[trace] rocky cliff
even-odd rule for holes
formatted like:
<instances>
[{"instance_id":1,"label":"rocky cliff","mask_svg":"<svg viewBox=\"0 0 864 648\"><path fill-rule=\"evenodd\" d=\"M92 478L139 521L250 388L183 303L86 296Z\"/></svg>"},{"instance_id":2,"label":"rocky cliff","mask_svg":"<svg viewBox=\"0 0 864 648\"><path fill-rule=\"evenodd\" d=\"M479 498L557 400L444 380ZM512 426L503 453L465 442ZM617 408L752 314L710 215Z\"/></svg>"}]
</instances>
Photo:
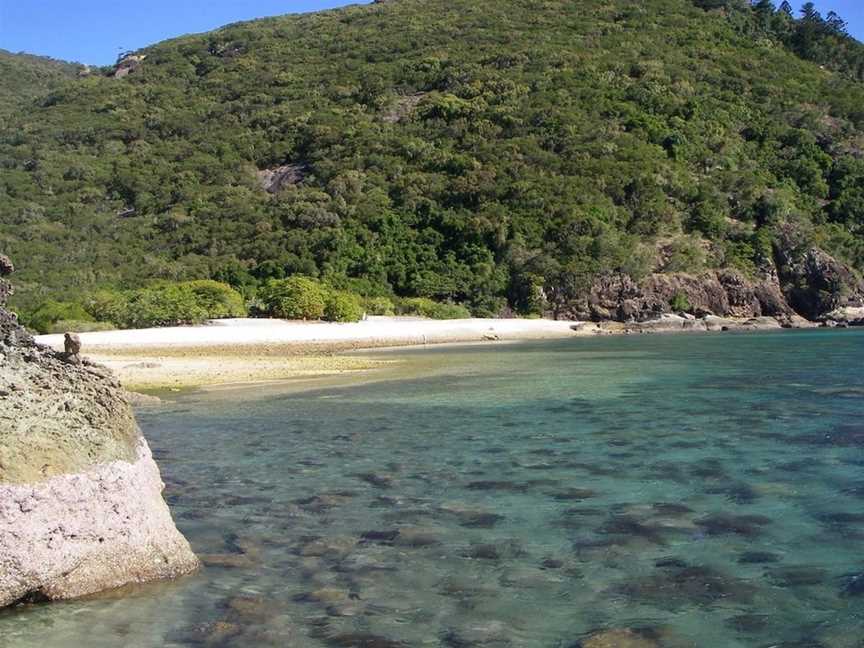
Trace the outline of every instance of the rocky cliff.
<instances>
[{"instance_id":1,"label":"rocky cliff","mask_svg":"<svg viewBox=\"0 0 864 648\"><path fill-rule=\"evenodd\" d=\"M710 270L696 274L680 273L653 273L638 281L624 273L606 273L598 275L586 289L555 312L555 316L584 320L646 321L677 311L685 311L698 316L712 315L720 317L739 318L775 317L783 324L799 317L814 321L837 319L864 307L864 284L851 269L818 248L808 247L799 243L794 230L788 229L781 237L773 260L766 261L756 277L748 277L733 269Z\"/></svg>"},{"instance_id":2,"label":"rocky cliff","mask_svg":"<svg viewBox=\"0 0 864 648\"><path fill-rule=\"evenodd\" d=\"M136 424L124 392L103 367L38 346L18 324L15 317L3 307L12 287L2 278L14 271L11 262L0 254L0 607L26 602L72 598L123 585L179 576L195 569L198 563L185 539L176 528L162 496L163 483L147 445Z\"/></svg>"}]
</instances>

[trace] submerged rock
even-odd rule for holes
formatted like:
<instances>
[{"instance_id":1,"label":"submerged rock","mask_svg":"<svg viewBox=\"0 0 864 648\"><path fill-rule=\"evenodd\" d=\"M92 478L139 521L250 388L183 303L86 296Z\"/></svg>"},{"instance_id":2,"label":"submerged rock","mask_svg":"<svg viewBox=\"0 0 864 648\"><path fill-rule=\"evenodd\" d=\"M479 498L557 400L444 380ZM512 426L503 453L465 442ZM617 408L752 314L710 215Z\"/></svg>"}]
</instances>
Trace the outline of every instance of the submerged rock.
<instances>
[{"instance_id":1,"label":"submerged rock","mask_svg":"<svg viewBox=\"0 0 864 648\"><path fill-rule=\"evenodd\" d=\"M414 548L421 548L435 546L442 544L443 533L440 529L428 528L407 527L409 528L401 528L396 539L396 544L401 547Z\"/></svg>"},{"instance_id":2,"label":"submerged rock","mask_svg":"<svg viewBox=\"0 0 864 648\"><path fill-rule=\"evenodd\" d=\"M722 601L737 603L751 603L757 588L746 581L727 575L712 568L703 566L678 566L677 564L657 569L654 574L625 583L617 587L617 591L632 600L673 608L689 605L707 606Z\"/></svg>"},{"instance_id":3,"label":"submerged rock","mask_svg":"<svg viewBox=\"0 0 864 648\"><path fill-rule=\"evenodd\" d=\"M771 519L761 515L737 515L722 513L716 513L695 521L697 525L705 530L708 535L738 535L750 537L761 535L764 526L770 524Z\"/></svg>"},{"instance_id":4,"label":"submerged rock","mask_svg":"<svg viewBox=\"0 0 864 648\"><path fill-rule=\"evenodd\" d=\"M362 481L378 488L391 488L393 484L393 478L391 475L374 473L368 472L370 473L362 473L355 476Z\"/></svg>"},{"instance_id":5,"label":"submerged rock","mask_svg":"<svg viewBox=\"0 0 864 648\"><path fill-rule=\"evenodd\" d=\"M162 399L157 396L153 395L129 391L127 393L127 399L132 406L135 407L158 405L162 403Z\"/></svg>"},{"instance_id":6,"label":"submerged rock","mask_svg":"<svg viewBox=\"0 0 864 648\"><path fill-rule=\"evenodd\" d=\"M772 583L780 587L796 587L813 585L817 585L821 583L827 578L827 574L825 570L817 567L805 566L786 566L769 570L767 574Z\"/></svg>"},{"instance_id":7,"label":"submerged rock","mask_svg":"<svg viewBox=\"0 0 864 648\"><path fill-rule=\"evenodd\" d=\"M513 645L511 638L514 634L514 630L501 621L478 621L455 628L451 628L441 634L441 644L450 648L467 648L471 647L484 648L508 648Z\"/></svg>"},{"instance_id":8,"label":"submerged rock","mask_svg":"<svg viewBox=\"0 0 864 648\"><path fill-rule=\"evenodd\" d=\"M864 571L845 577L841 593L845 597L860 597L864 596Z\"/></svg>"},{"instance_id":9,"label":"submerged rock","mask_svg":"<svg viewBox=\"0 0 864 648\"><path fill-rule=\"evenodd\" d=\"M250 557L244 554L238 553L220 553L218 554L201 554L200 559L206 567L231 568L249 568L255 564Z\"/></svg>"},{"instance_id":10,"label":"submerged rock","mask_svg":"<svg viewBox=\"0 0 864 648\"><path fill-rule=\"evenodd\" d=\"M782 556L775 553L763 551L749 551L741 554L738 559L738 564L762 564L775 563L782 560Z\"/></svg>"},{"instance_id":11,"label":"submerged rock","mask_svg":"<svg viewBox=\"0 0 864 648\"><path fill-rule=\"evenodd\" d=\"M329 537L327 538L317 538L311 539L300 549L299 554L304 557L322 557L341 558L347 556L352 550L357 543L354 539L347 537Z\"/></svg>"},{"instance_id":12,"label":"submerged rock","mask_svg":"<svg viewBox=\"0 0 864 648\"><path fill-rule=\"evenodd\" d=\"M575 488L569 488L563 490L551 492L549 495L554 499L558 501L579 501L592 498L596 495L595 491L589 489Z\"/></svg>"},{"instance_id":13,"label":"submerged rock","mask_svg":"<svg viewBox=\"0 0 864 648\"><path fill-rule=\"evenodd\" d=\"M347 602L352 595L346 590L331 588L320 588L320 589L300 594L294 597L294 602L310 603L333 604Z\"/></svg>"},{"instance_id":14,"label":"submerged rock","mask_svg":"<svg viewBox=\"0 0 864 648\"><path fill-rule=\"evenodd\" d=\"M458 503L450 503L440 507L440 513L454 517L459 525L468 528L491 529L504 519L504 516L487 510L476 508Z\"/></svg>"},{"instance_id":15,"label":"submerged rock","mask_svg":"<svg viewBox=\"0 0 864 648\"><path fill-rule=\"evenodd\" d=\"M464 556L468 558L483 560L493 560L509 559L524 556L525 552L516 540L506 540L493 543L482 543L474 544L464 552Z\"/></svg>"},{"instance_id":16,"label":"submerged rock","mask_svg":"<svg viewBox=\"0 0 864 648\"><path fill-rule=\"evenodd\" d=\"M653 632L642 632L628 628L599 631L580 641L576 644L576 648L659 648L660 644Z\"/></svg>"},{"instance_id":17,"label":"submerged rock","mask_svg":"<svg viewBox=\"0 0 864 648\"><path fill-rule=\"evenodd\" d=\"M407 648L407 644L401 641L369 633L345 633L330 637L327 644L342 648Z\"/></svg>"},{"instance_id":18,"label":"submerged rock","mask_svg":"<svg viewBox=\"0 0 864 648\"><path fill-rule=\"evenodd\" d=\"M87 361L71 363L65 355L37 345L3 306L12 288L0 278L0 390L4 394L0 402L0 607L26 602L74 598L126 585L182 575L196 569L198 562L184 537L178 532L162 497L163 483L148 446L136 424L124 391L102 368ZM0 276L12 272L11 264L5 257L0 258Z\"/></svg>"},{"instance_id":19,"label":"submerged rock","mask_svg":"<svg viewBox=\"0 0 864 648\"><path fill-rule=\"evenodd\" d=\"M613 515L598 529L599 533L605 536L611 536L617 539L616 544L625 544L634 539L641 539L657 545L662 545L666 544L662 529L646 523L628 515Z\"/></svg>"},{"instance_id":20,"label":"submerged rock","mask_svg":"<svg viewBox=\"0 0 864 648\"><path fill-rule=\"evenodd\" d=\"M768 627L769 615L765 614L740 614L726 620L726 625L735 630L742 633L748 633L759 632Z\"/></svg>"},{"instance_id":21,"label":"submerged rock","mask_svg":"<svg viewBox=\"0 0 864 648\"><path fill-rule=\"evenodd\" d=\"M375 530L364 532L361 536L360 543L372 543L386 545L392 545L399 536L401 532L397 529L393 529L391 530Z\"/></svg>"}]
</instances>

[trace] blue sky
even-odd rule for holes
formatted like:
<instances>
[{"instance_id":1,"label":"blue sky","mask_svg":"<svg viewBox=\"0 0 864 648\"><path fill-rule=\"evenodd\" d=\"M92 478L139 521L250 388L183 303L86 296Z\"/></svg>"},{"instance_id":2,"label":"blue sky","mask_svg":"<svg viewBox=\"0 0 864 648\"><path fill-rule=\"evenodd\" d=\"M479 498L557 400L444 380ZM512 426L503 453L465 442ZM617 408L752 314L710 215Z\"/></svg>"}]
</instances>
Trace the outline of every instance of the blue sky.
<instances>
[{"instance_id":1,"label":"blue sky","mask_svg":"<svg viewBox=\"0 0 864 648\"><path fill-rule=\"evenodd\" d=\"M305 12L353 4L366 4L369 0L244 0L0 0L0 48L16 52L21 51L97 65L113 63L119 51L137 49L165 39L185 34L212 30L228 23L268 16Z\"/></svg>"},{"instance_id":2,"label":"blue sky","mask_svg":"<svg viewBox=\"0 0 864 648\"><path fill-rule=\"evenodd\" d=\"M350 4L342 0L5 0L0 0L0 48L16 52L21 51L99 65L113 63L119 51L137 49L170 37L213 29L227 23L267 16L310 11ZM860 0L819 0L815 3L824 14L833 9L850 22L850 31L864 41L864 2ZM792 5L800 5L804 0L797 0Z\"/></svg>"}]
</instances>

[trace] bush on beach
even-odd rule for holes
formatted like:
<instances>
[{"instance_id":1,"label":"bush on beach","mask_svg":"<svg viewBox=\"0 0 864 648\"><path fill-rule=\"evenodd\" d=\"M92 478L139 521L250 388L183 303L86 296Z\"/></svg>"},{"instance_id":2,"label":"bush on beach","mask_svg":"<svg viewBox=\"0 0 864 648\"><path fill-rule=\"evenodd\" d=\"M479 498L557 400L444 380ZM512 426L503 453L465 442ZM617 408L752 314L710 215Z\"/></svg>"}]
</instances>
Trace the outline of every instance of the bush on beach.
<instances>
[{"instance_id":1,"label":"bush on beach","mask_svg":"<svg viewBox=\"0 0 864 648\"><path fill-rule=\"evenodd\" d=\"M283 279L270 279L247 304L242 295L229 285L213 280L199 280L175 283L160 282L144 288L124 291L102 290L92 293L80 302L44 302L36 311L21 315L25 325L41 333L84 332L115 328L126 329L200 324L206 320L248 316L251 307L253 315L293 320L341 322L357 322L367 314L384 316L409 315L441 320L470 318L472 313L465 307L451 302L439 303L427 298L407 298L394 301L387 297L363 297L353 292L335 289L311 277L296 275Z\"/></svg>"},{"instance_id":2,"label":"bush on beach","mask_svg":"<svg viewBox=\"0 0 864 648\"><path fill-rule=\"evenodd\" d=\"M342 291L334 291L332 290L327 293L325 300L324 320L332 322L354 322L359 321L363 318L364 312L360 298L356 295Z\"/></svg>"},{"instance_id":3,"label":"bush on beach","mask_svg":"<svg viewBox=\"0 0 864 648\"><path fill-rule=\"evenodd\" d=\"M396 315L395 306L392 300L386 297L371 297L363 300L363 306L365 310L369 315L378 316L391 316Z\"/></svg>"},{"instance_id":4,"label":"bush on beach","mask_svg":"<svg viewBox=\"0 0 864 648\"><path fill-rule=\"evenodd\" d=\"M470 311L463 306L452 303L439 303L427 298L408 298L397 301L396 312L399 315L412 315L434 319L442 320L455 319L466 319L471 317Z\"/></svg>"},{"instance_id":5,"label":"bush on beach","mask_svg":"<svg viewBox=\"0 0 864 648\"><path fill-rule=\"evenodd\" d=\"M319 320L324 317L327 298L327 291L324 286L312 278L300 276L294 276L286 279L271 279L259 292L259 298L263 305L265 313L271 317L293 320Z\"/></svg>"},{"instance_id":6,"label":"bush on beach","mask_svg":"<svg viewBox=\"0 0 864 648\"><path fill-rule=\"evenodd\" d=\"M294 320L321 320L335 322L354 322L362 319L364 312L360 297L350 292L335 290L310 277L295 276L285 279L272 279L259 292L258 296L265 314L271 317Z\"/></svg>"},{"instance_id":7,"label":"bush on beach","mask_svg":"<svg viewBox=\"0 0 864 648\"><path fill-rule=\"evenodd\" d=\"M81 304L70 302L61 302L50 300L41 304L34 312L21 314L21 322L27 327L40 333L50 333L57 322L64 321L92 322L93 318L84 308Z\"/></svg>"},{"instance_id":8,"label":"bush on beach","mask_svg":"<svg viewBox=\"0 0 864 648\"><path fill-rule=\"evenodd\" d=\"M87 310L98 322L111 322L119 328L137 328L197 324L209 319L246 316L247 312L243 297L228 285L210 280L199 280L180 283L161 283L137 290L117 292L104 290L93 294L84 302Z\"/></svg>"},{"instance_id":9,"label":"bush on beach","mask_svg":"<svg viewBox=\"0 0 864 648\"><path fill-rule=\"evenodd\" d=\"M101 322L81 320L59 320L50 326L45 333L52 334L60 334L68 332L77 333L93 332L115 330L116 328L114 324L110 322Z\"/></svg>"},{"instance_id":10,"label":"bush on beach","mask_svg":"<svg viewBox=\"0 0 864 648\"><path fill-rule=\"evenodd\" d=\"M427 298L409 298L397 300L395 304L391 299L384 297L373 297L362 299L354 293L336 290L310 277L295 276L285 279L272 279L257 293L263 312L266 316L297 320L320 320L336 322L348 322L359 321L365 313L376 315L412 315L434 319L462 319L471 317L470 311L463 306L451 303L439 303Z\"/></svg>"}]
</instances>

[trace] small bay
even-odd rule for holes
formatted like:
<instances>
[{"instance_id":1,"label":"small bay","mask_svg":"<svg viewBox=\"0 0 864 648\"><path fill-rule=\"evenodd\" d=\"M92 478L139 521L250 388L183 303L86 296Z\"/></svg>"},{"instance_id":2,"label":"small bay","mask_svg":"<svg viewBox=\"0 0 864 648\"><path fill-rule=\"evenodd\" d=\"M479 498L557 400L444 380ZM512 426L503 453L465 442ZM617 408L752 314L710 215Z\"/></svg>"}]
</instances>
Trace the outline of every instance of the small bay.
<instances>
[{"instance_id":1,"label":"small bay","mask_svg":"<svg viewBox=\"0 0 864 648\"><path fill-rule=\"evenodd\" d=\"M143 586L82 601L21 608L0 614L0 645L14 648L196 646L464 646L569 648L587 644L604 632L626 636L633 646L860 646L864 615L864 333L857 331L806 331L781 333L617 337L485 346L461 346L375 352L375 357L400 361L384 372L306 386L270 386L183 394L161 407L142 409L137 417L159 463L175 520L206 565L197 575L174 582Z\"/></svg>"}]
</instances>

